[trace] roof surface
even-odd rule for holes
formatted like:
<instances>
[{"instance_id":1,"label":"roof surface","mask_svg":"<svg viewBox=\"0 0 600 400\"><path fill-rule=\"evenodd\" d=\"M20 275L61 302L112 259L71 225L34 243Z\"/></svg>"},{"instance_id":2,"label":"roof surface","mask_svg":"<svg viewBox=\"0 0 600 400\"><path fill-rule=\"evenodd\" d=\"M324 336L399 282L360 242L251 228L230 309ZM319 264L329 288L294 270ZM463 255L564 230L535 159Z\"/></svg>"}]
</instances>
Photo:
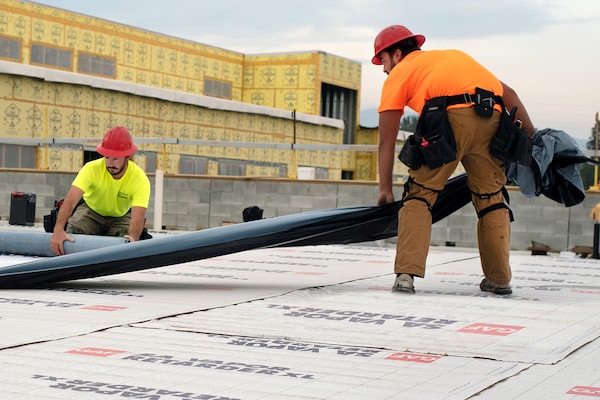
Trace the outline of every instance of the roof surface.
<instances>
[{"instance_id":1,"label":"roof surface","mask_svg":"<svg viewBox=\"0 0 600 400\"><path fill-rule=\"evenodd\" d=\"M482 276L476 249L430 248L426 279L416 279L417 295L392 293L394 248L380 242L348 246L338 245L252 250L209 259L119 275L50 285L42 289L0 291L0 358L4 367L0 379L0 391L11 399L108 399L112 398L189 399L467 399L477 395L476 399L584 399L600 396L600 376L597 364L600 353L600 260L576 258L571 252L537 257L523 252L512 252L513 295L503 297L481 292L478 286ZM28 261L31 257L0 255L0 267Z\"/></svg>"}]
</instances>

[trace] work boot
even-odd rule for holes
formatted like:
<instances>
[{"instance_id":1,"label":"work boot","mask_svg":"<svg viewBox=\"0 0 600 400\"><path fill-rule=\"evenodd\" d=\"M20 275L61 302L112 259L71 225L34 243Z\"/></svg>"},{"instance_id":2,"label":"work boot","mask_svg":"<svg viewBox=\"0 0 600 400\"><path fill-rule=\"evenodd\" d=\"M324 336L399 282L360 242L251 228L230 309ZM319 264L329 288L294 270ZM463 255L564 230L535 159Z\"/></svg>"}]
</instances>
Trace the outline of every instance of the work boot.
<instances>
[{"instance_id":1,"label":"work boot","mask_svg":"<svg viewBox=\"0 0 600 400\"><path fill-rule=\"evenodd\" d=\"M412 276L408 274L402 274L399 274L398 273L392 288L392 292L404 292L408 293L415 294L414 284L414 280Z\"/></svg>"},{"instance_id":2,"label":"work boot","mask_svg":"<svg viewBox=\"0 0 600 400\"><path fill-rule=\"evenodd\" d=\"M485 292L491 292L495 294L502 295L507 295L512 293L511 287L509 283L502 284L498 284L491 281L484 277L480 284L480 289Z\"/></svg>"}]
</instances>

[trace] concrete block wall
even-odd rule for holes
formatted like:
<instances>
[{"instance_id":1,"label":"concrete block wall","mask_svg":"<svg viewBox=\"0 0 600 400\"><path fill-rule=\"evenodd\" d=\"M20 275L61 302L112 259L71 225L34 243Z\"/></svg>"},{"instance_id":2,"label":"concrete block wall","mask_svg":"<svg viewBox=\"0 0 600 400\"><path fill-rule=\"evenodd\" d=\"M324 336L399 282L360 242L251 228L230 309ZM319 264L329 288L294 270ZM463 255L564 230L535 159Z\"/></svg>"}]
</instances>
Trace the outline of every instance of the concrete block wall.
<instances>
[{"instance_id":1,"label":"concrete block wall","mask_svg":"<svg viewBox=\"0 0 600 400\"><path fill-rule=\"evenodd\" d=\"M164 180L162 225L167 229L188 231L216 227L226 223L243 221L242 212L244 208L256 205L264 210L263 217L268 218L308 211L342 207L374 205L379 187L376 182L334 181L317 180L313 181L274 179L166 175ZM600 201L600 192L588 192L583 203L573 207L567 208L543 196L532 198L525 198L517 188L508 188L515 220L512 224L511 246L513 250L527 250L534 241L548 245L555 251L571 250L575 245L592 246L594 225L590 218L591 209ZM0 219L8 221L10 213L11 192L35 193L36 197L36 222L41 224L44 214L48 213L55 200L65 196L75 174L45 171L0 169ZM453 244L459 247L477 247L476 231L477 217L472 205L468 204L461 209L433 226L431 245ZM147 227L153 231L163 227L153 227L154 217L154 192L152 192L147 217ZM402 186L398 185L395 189L396 198L401 198ZM154 175L149 176L154 189Z\"/></svg>"}]
</instances>

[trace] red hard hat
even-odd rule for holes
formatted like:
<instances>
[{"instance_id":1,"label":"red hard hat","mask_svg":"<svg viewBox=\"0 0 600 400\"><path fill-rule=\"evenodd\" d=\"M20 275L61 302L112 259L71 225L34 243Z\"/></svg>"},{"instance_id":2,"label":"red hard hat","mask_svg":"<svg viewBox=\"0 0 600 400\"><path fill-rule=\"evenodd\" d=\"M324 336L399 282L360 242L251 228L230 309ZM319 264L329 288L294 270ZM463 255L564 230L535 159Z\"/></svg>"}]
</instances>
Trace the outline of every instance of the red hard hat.
<instances>
[{"instance_id":1,"label":"red hard hat","mask_svg":"<svg viewBox=\"0 0 600 400\"><path fill-rule=\"evenodd\" d=\"M117 126L109 129L105 134L101 143L97 147L97 152L102 155L108 157L121 157L133 155L137 150L137 146L133 143L132 138L128 130L122 126Z\"/></svg>"},{"instance_id":2,"label":"red hard hat","mask_svg":"<svg viewBox=\"0 0 600 400\"><path fill-rule=\"evenodd\" d=\"M376 37L374 41L374 52L375 54L372 59L372 63L376 65L381 65L379 54L385 49L394 44L408 38L414 37L416 40L420 48L425 41L425 36L418 34L414 34L407 28L401 25L392 25L383 29Z\"/></svg>"}]
</instances>

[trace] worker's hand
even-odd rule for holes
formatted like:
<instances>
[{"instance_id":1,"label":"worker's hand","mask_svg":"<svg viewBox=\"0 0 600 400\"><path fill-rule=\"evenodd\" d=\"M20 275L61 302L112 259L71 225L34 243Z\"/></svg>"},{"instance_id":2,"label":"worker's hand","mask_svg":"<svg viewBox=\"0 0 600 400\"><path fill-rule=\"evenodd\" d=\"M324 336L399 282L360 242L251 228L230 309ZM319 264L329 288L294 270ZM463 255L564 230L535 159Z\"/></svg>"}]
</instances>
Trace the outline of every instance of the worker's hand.
<instances>
[{"instance_id":1,"label":"worker's hand","mask_svg":"<svg viewBox=\"0 0 600 400\"><path fill-rule=\"evenodd\" d=\"M50 241L50 247L52 252L57 256L63 255L65 254L64 245L64 241L67 240L72 242L76 241L64 231L57 231L52 234Z\"/></svg>"},{"instance_id":2,"label":"worker's hand","mask_svg":"<svg viewBox=\"0 0 600 400\"><path fill-rule=\"evenodd\" d=\"M127 234L128 235L125 235L122 237L130 242L134 242L136 241L132 236Z\"/></svg>"},{"instance_id":3,"label":"worker's hand","mask_svg":"<svg viewBox=\"0 0 600 400\"><path fill-rule=\"evenodd\" d=\"M394 196L392 192L380 192L377 198L377 205L382 205L394 202Z\"/></svg>"},{"instance_id":4,"label":"worker's hand","mask_svg":"<svg viewBox=\"0 0 600 400\"><path fill-rule=\"evenodd\" d=\"M592 210L590 215L591 219L595 222L600 222L600 203L598 203Z\"/></svg>"}]
</instances>

